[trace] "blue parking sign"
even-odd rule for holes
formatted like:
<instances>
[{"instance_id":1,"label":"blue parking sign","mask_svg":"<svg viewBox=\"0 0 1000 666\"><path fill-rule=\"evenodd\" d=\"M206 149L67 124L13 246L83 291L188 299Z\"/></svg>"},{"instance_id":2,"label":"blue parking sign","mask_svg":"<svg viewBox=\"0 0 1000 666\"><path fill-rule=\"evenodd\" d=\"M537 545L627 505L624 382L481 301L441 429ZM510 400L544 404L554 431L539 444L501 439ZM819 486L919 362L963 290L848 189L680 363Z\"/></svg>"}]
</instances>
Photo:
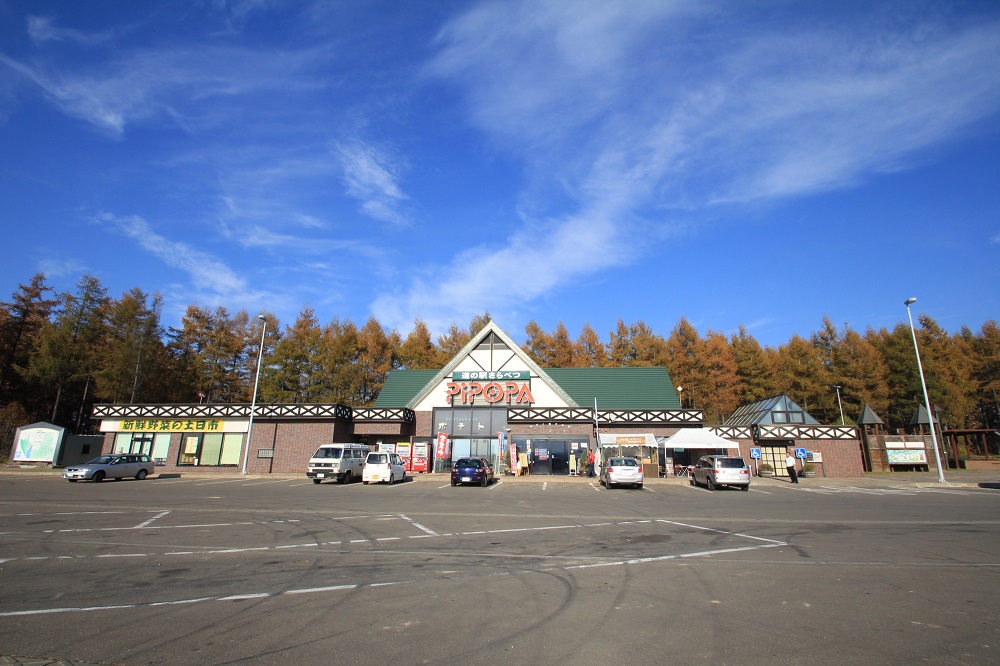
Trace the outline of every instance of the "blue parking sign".
<instances>
[{"instance_id":1,"label":"blue parking sign","mask_svg":"<svg viewBox=\"0 0 1000 666\"><path fill-rule=\"evenodd\" d=\"M795 448L795 457L801 459L807 459L807 450L804 448Z\"/></svg>"},{"instance_id":2,"label":"blue parking sign","mask_svg":"<svg viewBox=\"0 0 1000 666\"><path fill-rule=\"evenodd\" d=\"M761 457L761 449L759 448L750 448L750 457L753 459L760 459Z\"/></svg>"}]
</instances>

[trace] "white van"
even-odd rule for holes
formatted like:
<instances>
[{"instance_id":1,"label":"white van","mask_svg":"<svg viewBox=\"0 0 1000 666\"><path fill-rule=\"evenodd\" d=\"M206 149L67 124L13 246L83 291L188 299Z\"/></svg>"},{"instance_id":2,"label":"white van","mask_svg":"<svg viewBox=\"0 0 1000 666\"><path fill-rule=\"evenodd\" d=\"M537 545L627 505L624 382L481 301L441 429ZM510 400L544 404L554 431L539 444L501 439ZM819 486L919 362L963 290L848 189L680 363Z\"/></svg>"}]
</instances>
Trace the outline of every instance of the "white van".
<instances>
[{"instance_id":1,"label":"white van","mask_svg":"<svg viewBox=\"0 0 1000 666\"><path fill-rule=\"evenodd\" d=\"M341 483L348 483L355 479L361 479L365 460L370 450L369 445L348 443L334 443L322 445L310 459L308 465L307 477L312 479L314 484L319 484L325 479L336 479Z\"/></svg>"}]
</instances>

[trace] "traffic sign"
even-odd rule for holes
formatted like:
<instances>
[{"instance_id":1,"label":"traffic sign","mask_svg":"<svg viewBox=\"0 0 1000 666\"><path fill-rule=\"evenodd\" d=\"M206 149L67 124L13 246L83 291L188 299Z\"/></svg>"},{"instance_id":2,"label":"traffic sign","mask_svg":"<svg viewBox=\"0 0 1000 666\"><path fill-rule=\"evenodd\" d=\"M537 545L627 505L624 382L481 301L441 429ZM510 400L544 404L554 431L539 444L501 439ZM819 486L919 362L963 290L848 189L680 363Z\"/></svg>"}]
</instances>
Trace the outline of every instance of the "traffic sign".
<instances>
[{"instance_id":1,"label":"traffic sign","mask_svg":"<svg viewBox=\"0 0 1000 666\"><path fill-rule=\"evenodd\" d=\"M750 457L753 459L759 459L762 457L761 454L761 448L750 448Z\"/></svg>"},{"instance_id":2,"label":"traffic sign","mask_svg":"<svg viewBox=\"0 0 1000 666\"><path fill-rule=\"evenodd\" d=\"M807 459L807 450L804 448L795 448L795 457L801 459Z\"/></svg>"}]
</instances>

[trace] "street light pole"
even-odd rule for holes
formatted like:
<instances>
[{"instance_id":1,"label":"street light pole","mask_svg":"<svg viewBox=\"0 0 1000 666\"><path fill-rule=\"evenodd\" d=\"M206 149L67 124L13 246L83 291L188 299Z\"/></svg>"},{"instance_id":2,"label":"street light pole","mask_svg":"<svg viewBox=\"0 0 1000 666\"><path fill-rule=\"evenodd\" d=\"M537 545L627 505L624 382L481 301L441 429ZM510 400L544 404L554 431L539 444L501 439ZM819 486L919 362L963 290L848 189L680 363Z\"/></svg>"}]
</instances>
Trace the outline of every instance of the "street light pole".
<instances>
[{"instance_id":1,"label":"street light pole","mask_svg":"<svg viewBox=\"0 0 1000 666\"><path fill-rule=\"evenodd\" d=\"M904 301L907 311L918 367L928 418L931 422L930 427L938 474L938 481L945 484L945 481L937 439L933 421L934 417L932 412L917 342L910 306L918 300L914 296Z\"/></svg>"},{"instance_id":2,"label":"street light pole","mask_svg":"<svg viewBox=\"0 0 1000 666\"><path fill-rule=\"evenodd\" d=\"M840 413L840 417L841 425L845 425L843 410L840 391L841 385L835 385L834 388L836 389L838 401L838 405Z\"/></svg>"},{"instance_id":3,"label":"street light pole","mask_svg":"<svg viewBox=\"0 0 1000 666\"><path fill-rule=\"evenodd\" d=\"M246 475L251 441L253 422L256 409L256 403L259 381L266 330L266 317L262 314L257 316L262 323L262 332L258 355L254 386L246 441L242 469L242 474Z\"/></svg>"}]
</instances>

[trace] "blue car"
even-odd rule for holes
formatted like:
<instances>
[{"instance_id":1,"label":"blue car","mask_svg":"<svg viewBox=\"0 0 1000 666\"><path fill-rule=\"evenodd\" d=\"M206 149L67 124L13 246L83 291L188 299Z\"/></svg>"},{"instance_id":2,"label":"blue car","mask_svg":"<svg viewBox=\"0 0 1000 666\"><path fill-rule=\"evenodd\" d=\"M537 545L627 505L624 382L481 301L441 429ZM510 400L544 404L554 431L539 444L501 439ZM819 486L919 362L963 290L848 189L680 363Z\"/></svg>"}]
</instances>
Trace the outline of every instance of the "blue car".
<instances>
[{"instance_id":1,"label":"blue car","mask_svg":"<svg viewBox=\"0 0 1000 666\"><path fill-rule=\"evenodd\" d=\"M490 462L484 458L459 458L453 465L451 472L451 485L456 486L460 484L471 484L480 485L485 487L495 481L494 471Z\"/></svg>"}]
</instances>

